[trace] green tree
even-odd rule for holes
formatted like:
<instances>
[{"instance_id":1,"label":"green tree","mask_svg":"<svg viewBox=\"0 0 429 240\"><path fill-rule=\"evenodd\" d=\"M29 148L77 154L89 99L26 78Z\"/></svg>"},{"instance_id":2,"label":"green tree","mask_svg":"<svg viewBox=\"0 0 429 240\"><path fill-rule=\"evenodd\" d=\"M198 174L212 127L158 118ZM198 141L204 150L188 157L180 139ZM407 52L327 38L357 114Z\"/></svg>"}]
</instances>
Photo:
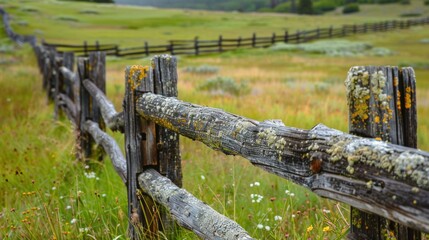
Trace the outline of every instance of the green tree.
<instances>
[{"instance_id":1,"label":"green tree","mask_svg":"<svg viewBox=\"0 0 429 240\"><path fill-rule=\"evenodd\" d=\"M313 14L313 10L312 1L310 0L300 0L299 2L298 9L298 13L301 14Z\"/></svg>"}]
</instances>

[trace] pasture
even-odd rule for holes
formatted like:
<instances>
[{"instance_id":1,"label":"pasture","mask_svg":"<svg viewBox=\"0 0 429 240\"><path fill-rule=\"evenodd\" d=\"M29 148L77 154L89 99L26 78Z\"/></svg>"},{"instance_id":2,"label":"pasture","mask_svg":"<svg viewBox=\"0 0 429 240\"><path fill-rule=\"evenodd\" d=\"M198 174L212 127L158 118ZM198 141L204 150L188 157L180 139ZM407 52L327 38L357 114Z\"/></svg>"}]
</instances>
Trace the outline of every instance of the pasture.
<instances>
[{"instance_id":1,"label":"pasture","mask_svg":"<svg viewBox=\"0 0 429 240\"><path fill-rule=\"evenodd\" d=\"M126 193L123 185L108 162L91 161L85 164L74 161L74 139L72 125L65 120L53 121L52 106L48 104L41 88L41 79L30 47L18 48L5 38L4 31L0 28L1 43L0 52L0 107L1 124L0 153L1 172L0 189L4 194L0 201L0 237L15 239L28 238L73 239L77 237L99 239L126 239ZM346 132L348 127L344 80L349 67L357 65L394 65L415 67L417 79L418 143L420 149L429 150L429 121L426 117L429 113L429 30L427 26L391 32L347 37L346 48L356 42L390 50L377 54L340 52L332 55L302 50L259 49L234 51L221 54L195 57L179 57L179 99L221 109L258 120L281 119L286 125L308 129L320 123ZM254 32L268 35L276 31L321 27L343 23L359 23L397 18L401 12L422 8L427 17L428 9L419 0L408 6L388 5L389 13L380 17L384 8L372 5L362 8L368 10L352 16L331 15L315 17L271 14L213 13L198 11L168 10L50 1L0 1L13 18L13 27L18 33L35 34L55 42L76 43L86 40L127 45L140 44L144 40L160 42L172 39L189 39L197 35L212 39L221 34L226 36L249 35ZM181 146L183 165L184 187L221 213L238 222L256 239L340 239L345 236L349 223L349 207L329 200L319 198L310 192L287 181L267 174L253 167L245 160L214 152L201 144L182 137ZM124 92L124 66L137 64L150 65L149 59L129 59L107 58L107 94L120 110ZM230 79L232 83L248 90L238 94L228 93L227 88L204 90L204 82L217 76ZM177 239L195 239L194 235L186 231L177 231ZM318 47L327 48L330 42L321 42ZM124 141L118 133L116 139L120 144Z\"/></svg>"}]
</instances>

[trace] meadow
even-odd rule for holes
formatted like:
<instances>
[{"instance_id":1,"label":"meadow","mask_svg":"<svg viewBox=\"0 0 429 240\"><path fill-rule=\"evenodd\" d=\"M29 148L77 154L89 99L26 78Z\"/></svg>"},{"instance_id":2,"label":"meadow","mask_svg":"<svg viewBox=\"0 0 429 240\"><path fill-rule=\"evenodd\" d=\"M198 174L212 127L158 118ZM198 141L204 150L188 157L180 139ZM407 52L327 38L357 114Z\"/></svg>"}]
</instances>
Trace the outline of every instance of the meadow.
<instances>
[{"instance_id":1,"label":"meadow","mask_svg":"<svg viewBox=\"0 0 429 240\"><path fill-rule=\"evenodd\" d=\"M18 47L8 40L0 26L0 165L0 190L3 194L0 200L0 239L127 239L126 189L107 159L102 162L92 160L84 163L75 161L74 129L66 119L53 120L53 104L48 104L32 51L29 46ZM206 106L222 108L227 111L261 121L268 119L280 119L288 126L309 129L319 123L344 131L348 128L348 112L344 82L348 69L356 65L387 65L414 66L417 78L418 146L424 150L429 150L429 73L429 26L420 26L405 30L352 36L345 38L346 49L336 50L338 54L329 54L301 49L285 49L280 46L264 49L239 50L221 54L201 56L179 56L179 99ZM387 20L398 18L402 12L420 9L428 17L429 8L420 1L412 1L411 5L362 6L364 10L355 15L343 16L335 12L325 16L301 16L274 14L234 13L157 9L52 1L10 1L0 0L0 4L13 16L13 28L20 34L34 34L51 42L73 43L98 40L103 43L118 43L125 46L139 45L145 40L156 43L174 39L190 39L197 35L202 39L216 38L219 34L233 37L250 35L254 32L263 35L290 30ZM253 167L244 159L215 152L199 143L182 137L181 144L184 188L223 214L235 220L257 239L344 239L349 227L349 207L317 196L306 189ZM120 110L124 92L124 66L137 64L150 65L150 58L136 58L130 59L109 57L107 63L107 95ZM358 53L347 51L355 43L365 43L375 49L384 49L381 54ZM198 239L193 233L179 229L170 236L159 235L159 239ZM228 83L214 89L204 88L209 80L217 78L229 79ZM333 45L328 42L319 42L317 47L323 49ZM238 93L227 90L236 86L247 89ZM120 134L112 133L121 145L124 141Z\"/></svg>"}]
</instances>

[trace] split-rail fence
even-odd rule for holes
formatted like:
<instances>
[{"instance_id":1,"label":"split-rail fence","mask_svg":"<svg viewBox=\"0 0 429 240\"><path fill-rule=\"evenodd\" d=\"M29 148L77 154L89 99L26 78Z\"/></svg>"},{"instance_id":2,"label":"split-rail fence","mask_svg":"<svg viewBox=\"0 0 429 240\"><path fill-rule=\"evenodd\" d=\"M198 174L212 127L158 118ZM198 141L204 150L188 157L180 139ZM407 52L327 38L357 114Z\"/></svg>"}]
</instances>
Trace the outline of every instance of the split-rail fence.
<instances>
[{"instance_id":1,"label":"split-rail fence","mask_svg":"<svg viewBox=\"0 0 429 240\"><path fill-rule=\"evenodd\" d=\"M191 40L169 40L168 44L158 45L150 45L146 40L141 46L131 47L121 47L115 44L100 44L98 41L94 44L89 44L86 40L82 45L77 44L73 45L55 43L41 42L46 47L54 47L60 52L73 52L81 56L88 56L89 52L94 51L104 51L108 55L120 57L131 56L148 56L156 54L187 55L199 55L213 53L219 53L244 48L264 48L280 42L295 44L304 43L315 40L322 39L336 38L365 33L390 31L398 29L407 29L413 26L424 25L429 24L429 17L423 18L385 21L372 23L345 25L338 27L318 28L311 30L298 30L295 32L286 31L280 34L272 33L272 36L258 36L255 32L249 37L226 38L221 35L216 39L212 40L203 40L197 37Z\"/></svg>"},{"instance_id":2,"label":"split-rail fence","mask_svg":"<svg viewBox=\"0 0 429 240\"><path fill-rule=\"evenodd\" d=\"M116 171L127 186L128 196L129 236L133 239L152 237L159 231L167 231L174 226L171 219L205 239L253 239L246 231L235 222L220 214L182 188L182 177L179 147L179 135L203 142L208 146L225 154L240 155L256 166L308 188L317 194L352 206L350 239L381 239L386 236L402 239L421 239L421 232L429 232L429 153L416 149L416 93L414 72L411 68L381 67L351 67L346 80L349 109L350 132L355 135L347 134L320 124L309 130L304 130L286 126L278 120L269 120L261 122L215 109L177 100L177 63L175 58L169 55L155 56L150 67L136 65L127 67L124 80L125 92L123 111L118 113L105 95L106 73L104 52L91 52L88 57L79 57L75 63L74 53L57 53L55 49L33 44L48 99L54 103L56 117L63 112L75 126L77 133L78 157L84 160L91 157L99 157L94 149L95 143L109 156ZM105 131L106 127L125 134L125 156L114 140Z\"/></svg>"}]
</instances>

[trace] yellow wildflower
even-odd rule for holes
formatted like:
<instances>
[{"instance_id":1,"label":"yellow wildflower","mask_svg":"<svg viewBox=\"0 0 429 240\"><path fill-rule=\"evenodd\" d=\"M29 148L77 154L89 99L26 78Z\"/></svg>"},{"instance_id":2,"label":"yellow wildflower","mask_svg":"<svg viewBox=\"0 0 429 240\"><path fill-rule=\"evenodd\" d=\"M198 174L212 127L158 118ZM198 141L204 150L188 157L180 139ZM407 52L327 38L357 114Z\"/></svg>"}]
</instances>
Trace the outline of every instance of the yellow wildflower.
<instances>
[{"instance_id":1,"label":"yellow wildflower","mask_svg":"<svg viewBox=\"0 0 429 240\"><path fill-rule=\"evenodd\" d=\"M307 228L307 232L309 232L313 230L313 226L311 225Z\"/></svg>"},{"instance_id":2,"label":"yellow wildflower","mask_svg":"<svg viewBox=\"0 0 429 240\"><path fill-rule=\"evenodd\" d=\"M327 232L331 231L330 227L328 226L324 227L322 230L323 232Z\"/></svg>"}]
</instances>

